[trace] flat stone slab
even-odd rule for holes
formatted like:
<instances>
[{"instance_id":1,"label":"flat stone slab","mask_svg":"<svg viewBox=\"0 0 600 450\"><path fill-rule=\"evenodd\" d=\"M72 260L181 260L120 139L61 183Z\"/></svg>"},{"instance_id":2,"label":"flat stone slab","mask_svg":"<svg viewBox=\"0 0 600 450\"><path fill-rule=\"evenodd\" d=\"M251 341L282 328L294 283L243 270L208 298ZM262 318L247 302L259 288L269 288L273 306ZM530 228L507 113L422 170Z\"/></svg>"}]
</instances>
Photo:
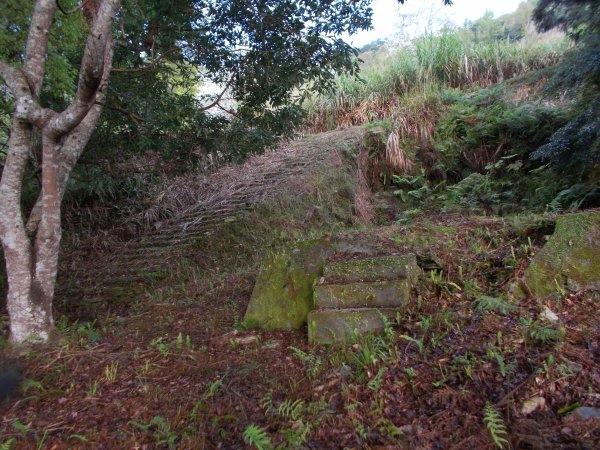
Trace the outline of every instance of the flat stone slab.
<instances>
[{"instance_id":1,"label":"flat stone slab","mask_svg":"<svg viewBox=\"0 0 600 450\"><path fill-rule=\"evenodd\" d=\"M408 280L363 282L344 284L330 284L316 285L314 289L314 295L315 307L319 309L337 308L338 309L368 307L366 308L381 307L398 307L406 305L409 300L409 296L410 288Z\"/></svg>"},{"instance_id":2,"label":"flat stone slab","mask_svg":"<svg viewBox=\"0 0 600 450\"><path fill-rule=\"evenodd\" d=\"M408 279L414 282L418 276L420 270L417 264L416 256L412 253L398 256L385 256L353 260L344 260L327 262L324 267L324 279L348 282L393 280L404 279Z\"/></svg>"},{"instance_id":3,"label":"flat stone slab","mask_svg":"<svg viewBox=\"0 0 600 450\"><path fill-rule=\"evenodd\" d=\"M322 344L351 343L355 342L358 336L370 333L382 333L384 330L384 316L390 320L394 320L397 313L402 312L404 308L353 308L355 309L335 310L313 310L308 315L308 334L309 342L313 344Z\"/></svg>"}]
</instances>

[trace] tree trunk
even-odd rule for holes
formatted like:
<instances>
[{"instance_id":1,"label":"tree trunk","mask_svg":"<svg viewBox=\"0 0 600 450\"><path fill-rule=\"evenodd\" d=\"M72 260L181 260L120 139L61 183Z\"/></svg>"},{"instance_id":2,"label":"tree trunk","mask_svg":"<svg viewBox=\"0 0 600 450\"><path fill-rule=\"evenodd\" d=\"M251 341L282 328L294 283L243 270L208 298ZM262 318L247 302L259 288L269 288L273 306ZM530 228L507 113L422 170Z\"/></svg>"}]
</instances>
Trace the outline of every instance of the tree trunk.
<instances>
[{"instance_id":1,"label":"tree trunk","mask_svg":"<svg viewBox=\"0 0 600 450\"><path fill-rule=\"evenodd\" d=\"M84 149L90 139L100 117L105 96L103 90L97 93L96 104L92 107L87 115L77 127L64 138L59 152L61 156L59 164L57 181L58 185L59 201L61 204L65 193L69 177ZM27 221L26 229L28 236L34 236L37 231L42 215L42 194L40 193L32 210Z\"/></svg>"},{"instance_id":2,"label":"tree trunk","mask_svg":"<svg viewBox=\"0 0 600 450\"><path fill-rule=\"evenodd\" d=\"M21 212L21 185L31 143L31 126L23 120L14 117L12 125L7 158L0 187L0 230L7 271L8 282L7 307L10 318L11 340L18 342L24 342L30 336L37 336L43 340L48 340L53 324L51 309L46 308L37 301L32 301L32 245L26 234Z\"/></svg>"},{"instance_id":3,"label":"tree trunk","mask_svg":"<svg viewBox=\"0 0 600 450\"><path fill-rule=\"evenodd\" d=\"M120 0L101 0L97 2L90 20L90 30L83 55L76 94L71 104L63 111L59 113L41 107L38 102L44 73L44 64L49 32L56 7L56 0L37 0L29 32L25 61L20 71L0 60L0 75L16 100L6 161L0 182L0 234L6 262L8 281L7 305L10 319L10 340L19 344L31 339L46 342L50 337L54 327L52 307L57 274L61 232L60 206L69 175L88 141L100 115L104 87L111 69L113 43L111 27ZM25 169L32 144L32 126L42 130L42 179L40 196L27 224L27 230L32 237L28 237L21 207L22 186Z\"/></svg>"}]
</instances>

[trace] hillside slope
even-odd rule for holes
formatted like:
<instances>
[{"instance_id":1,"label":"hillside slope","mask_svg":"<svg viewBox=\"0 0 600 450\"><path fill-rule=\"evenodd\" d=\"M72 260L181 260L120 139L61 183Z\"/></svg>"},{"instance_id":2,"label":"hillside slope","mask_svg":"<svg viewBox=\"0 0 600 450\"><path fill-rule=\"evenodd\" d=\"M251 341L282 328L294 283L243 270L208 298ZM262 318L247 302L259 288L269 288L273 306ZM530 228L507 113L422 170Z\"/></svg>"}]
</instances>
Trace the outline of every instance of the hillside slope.
<instances>
[{"instance_id":1,"label":"hillside slope","mask_svg":"<svg viewBox=\"0 0 600 450\"><path fill-rule=\"evenodd\" d=\"M189 175L172 180L159 190L146 208L113 229L98 233L86 242L71 241L62 259L58 299L72 308L77 304L112 302L128 302L135 293L151 288L152 282L170 276L179 276L182 271L204 269L224 254L238 252L241 245L255 257L267 250L256 244L256 228L260 221L268 223L270 213L278 220L273 211L285 209L288 221L299 215L297 222L282 226L293 232L294 227L335 226L336 222L352 225L353 184L352 161L342 155L357 146L363 131L360 126L348 129L313 135L283 145L275 151L252 158L242 165L228 166L209 176ZM268 227L259 233L264 242L280 231ZM224 242L222 246L217 245L220 239L242 239L246 242ZM247 223L254 227L248 230Z\"/></svg>"}]
</instances>

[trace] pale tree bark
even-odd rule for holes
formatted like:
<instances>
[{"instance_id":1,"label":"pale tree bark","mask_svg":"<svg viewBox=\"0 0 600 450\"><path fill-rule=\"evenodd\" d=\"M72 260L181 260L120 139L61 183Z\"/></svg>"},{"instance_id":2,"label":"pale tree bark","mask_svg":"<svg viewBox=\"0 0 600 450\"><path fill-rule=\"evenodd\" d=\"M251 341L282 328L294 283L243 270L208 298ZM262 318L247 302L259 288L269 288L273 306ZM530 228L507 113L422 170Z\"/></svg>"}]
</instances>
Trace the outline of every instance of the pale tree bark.
<instances>
[{"instance_id":1,"label":"pale tree bark","mask_svg":"<svg viewBox=\"0 0 600 450\"><path fill-rule=\"evenodd\" d=\"M91 135L100 115L104 87L111 69L113 48L112 23L121 0L102 0L94 2L95 10L86 14L90 28L81 64L76 93L72 102L63 112L57 112L43 108L39 104L49 34L56 8L56 0L37 0L31 22L23 67L19 69L0 61L0 76L14 97L15 101L8 152L0 184L0 233L7 267L8 285L7 304L10 320L10 339L16 343L22 343L31 338L47 342L54 327L52 304L56 281L61 234L60 207L69 176ZM32 144L32 127L37 127L42 133L42 179L40 196L27 223L28 236L20 204L25 169Z\"/></svg>"},{"instance_id":2,"label":"pale tree bark","mask_svg":"<svg viewBox=\"0 0 600 450\"><path fill-rule=\"evenodd\" d=\"M96 103L77 127L65 137L61 145L59 166L58 171L58 188L59 198L61 202L64 196L70 175L92 134L100 117L105 96L104 90L97 92ZM26 227L27 234L33 236L37 230L41 219L42 209L42 196L40 193L29 216Z\"/></svg>"}]
</instances>

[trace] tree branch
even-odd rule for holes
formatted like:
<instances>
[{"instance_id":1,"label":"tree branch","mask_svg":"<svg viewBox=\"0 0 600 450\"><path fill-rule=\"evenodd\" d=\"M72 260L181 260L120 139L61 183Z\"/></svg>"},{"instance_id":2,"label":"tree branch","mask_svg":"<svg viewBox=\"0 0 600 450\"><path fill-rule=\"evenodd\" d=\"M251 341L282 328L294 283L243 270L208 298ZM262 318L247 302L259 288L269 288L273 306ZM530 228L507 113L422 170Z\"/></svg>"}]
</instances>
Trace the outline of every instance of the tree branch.
<instances>
[{"instance_id":1,"label":"tree branch","mask_svg":"<svg viewBox=\"0 0 600 450\"><path fill-rule=\"evenodd\" d=\"M59 10L65 15L71 15L79 11L84 8L84 7L89 0L83 0L81 4L70 10L65 10L61 5L59 0L56 0L56 4Z\"/></svg>"},{"instance_id":2,"label":"tree branch","mask_svg":"<svg viewBox=\"0 0 600 450\"><path fill-rule=\"evenodd\" d=\"M157 64L162 60L164 56L160 55L159 57L155 59L149 64L140 67L130 68L113 68L113 72L139 72L151 69L152 68L156 67Z\"/></svg>"},{"instance_id":3,"label":"tree branch","mask_svg":"<svg viewBox=\"0 0 600 450\"><path fill-rule=\"evenodd\" d=\"M131 118L136 125L138 127L143 128L147 128L140 123L145 120L144 118L138 115L131 111L130 111L120 106L117 105L113 106L106 106L110 109L121 113Z\"/></svg>"},{"instance_id":4,"label":"tree branch","mask_svg":"<svg viewBox=\"0 0 600 450\"><path fill-rule=\"evenodd\" d=\"M232 110L229 110L225 108L218 103L215 105L223 111L241 120L241 118L237 113Z\"/></svg>"},{"instance_id":5,"label":"tree branch","mask_svg":"<svg viewBox=\"0 0 600 450\"><path fill-rule=\"evenodd\" d=\"M60 202L65 194L68 179L79 158L83 152L97 124L103 108L105 93L101 88L96 94L95 99L86 115L77 126L64 137L61 143L58 161L59 166L57 173L57 188ZM42 203L43 197L41 192L31 212L26 225L26 231L29 236L34 236L39 226L42 216ZM106 83L111 70L113 57L113 41L111 36L107 44L107 53L104 64L104 70L101 81L101 85Z\"/></svg>"},{"instance_id":6,"label":"tree branch","mask_svg":"<svg viewBox=\"0 0 600 450\"><path fill-rule=\"evenodd\" d=\"M15 68L0 60L0 78L3 79L15 99L15 117L21 120L25 120L41 128L46 125L55 113L51 110L41 107L33 97L28 81L23 71Z\"/></svg>"},{"instance_id":7,"label":"tree branch","mask_svg":"<svg viewBox=\"0 0 600 450\"><path fill-rule=\"evenodd\" d=\"M39 99L43 79L48 40L53 19L56 8L56 4L55 0L37 0L34 10L27 40L25 63L24 62L23 70L29 85L32 95L35 100Z\"/></svg>"},{"instance_id":8,"label":"tree branch","mask_svg":"<svg viewBox=\"0 0 600 450\"><path fill-rule=\"evenodd\" d=\"M0 77L5 83L15 98L16 98L20 95L31 95L30 89L26 77L22 71L9 65L5 62L0 60Z\"/></svg>"},{"instance_id":9,"label":"tree branch","mask_svg":"<svg viewBox=\"0 0 600 450\"><path fill-rule=\"evenodd\" d=\"M216 98L213 102L208 105L201 108L200 107L200 111L205 111L210 109L214 107L215 106L219 105L220 101L231 85L233 81L233 77L232 77L223 90Z\"/></svg>"},{"instance_id":10,"label":"tree branch","mask_svg":"<svg viewBox=\"0 0 600 450\"><path fill-rule=\"evenodd\" d=\"M74 100L63 112L54 117L49 125L48 132L56 137L60 137L74 128L80 123L94 104L96 93L100 89L105 67L108 57L108 52L112 52L112 37L111 30L115 14L120 4L120 0L105 0L101 3L87 39L80 71L78 85Z\"/></svg>"}]
</instances>

